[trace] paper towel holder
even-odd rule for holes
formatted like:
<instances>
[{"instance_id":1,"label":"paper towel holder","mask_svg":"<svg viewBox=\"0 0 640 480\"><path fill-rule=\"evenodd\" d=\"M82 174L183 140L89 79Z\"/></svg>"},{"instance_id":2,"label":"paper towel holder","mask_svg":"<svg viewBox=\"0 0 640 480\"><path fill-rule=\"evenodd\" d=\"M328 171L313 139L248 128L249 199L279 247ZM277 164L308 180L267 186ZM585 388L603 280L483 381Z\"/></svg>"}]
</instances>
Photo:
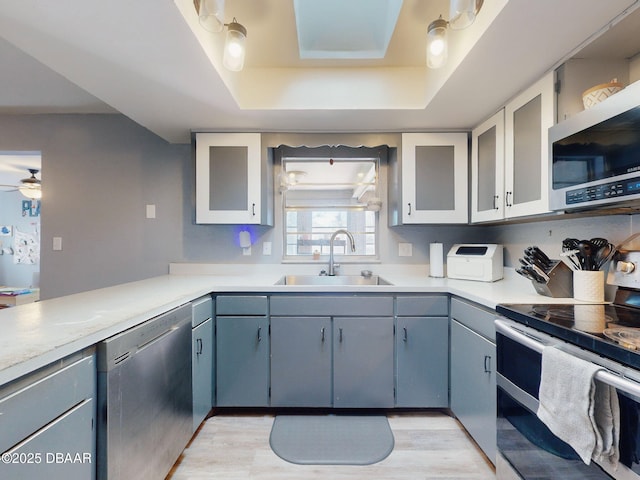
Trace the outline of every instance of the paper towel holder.
<instances>
[{"instance_id":1,"label":"paper towel holder","mask_svg":"<svg viewBox=\"0 0 640 480\"><path fill-rule=\"evenodd\" d=\"M436 278L440 278L444 277L443 253L443 244L439 242L431 242L429 248L430 263L429 266L429 276Z\"/></svg>"}]
</instances>

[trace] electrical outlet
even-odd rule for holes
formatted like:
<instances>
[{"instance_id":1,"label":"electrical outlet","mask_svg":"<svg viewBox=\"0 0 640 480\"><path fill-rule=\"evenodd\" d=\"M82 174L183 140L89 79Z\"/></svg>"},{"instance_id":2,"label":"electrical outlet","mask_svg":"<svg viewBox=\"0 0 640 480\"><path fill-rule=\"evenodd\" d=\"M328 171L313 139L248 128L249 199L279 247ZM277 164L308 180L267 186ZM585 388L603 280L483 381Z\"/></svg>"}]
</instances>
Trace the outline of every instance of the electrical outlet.
<instances>
[{"instance_id":1,"label":"electrical outlet","mask_svg":"<svg viewBox=\"0 0 640 480\"><path fill-rule=\"evenodd\" d=\"M272 254L272 242L263 242L263 255L267 256Z\"/></svg>"},{"instance_id":2,"label":"electrical outlet","mask_svg":"<svg viewBox=\"0 0 640 480\"><path fill-rule=\"evenodd\" d=\"M61 251L62 249L62 237L53 237L53 243L52 247L54 251Z\"/></svg>"},{"instance_id":3,"label":"electrical outlet","mask_svg":"<svg viewBox=\"0 0 640 480\"><path fill-rule=\"evenodd\" d=\"M147 204L146 207L146 218L148 219L152 219L156 218L156 205L154 204Z\"/></svg>"},{"instance_id":4,"label":"electrical outlet","mask_svg":"<svg viewBox=\"0 0 640 480\"><path fill-rule=\"evenodd\" d=\"M404 257L408 257L412 256L412 244L410 243L399 243L398 246L398 256Z\"/></svg>"},{"instance_id":5,"label":"electrical outlet","mask_svg":"<svg viewBox=\"0 0 640 480\"><path fill-rule=\"evenodd\" d=\"M244 257L245 256L251 256L251 246L243 248L242 248Z\"/></svg>"}]
</instances>

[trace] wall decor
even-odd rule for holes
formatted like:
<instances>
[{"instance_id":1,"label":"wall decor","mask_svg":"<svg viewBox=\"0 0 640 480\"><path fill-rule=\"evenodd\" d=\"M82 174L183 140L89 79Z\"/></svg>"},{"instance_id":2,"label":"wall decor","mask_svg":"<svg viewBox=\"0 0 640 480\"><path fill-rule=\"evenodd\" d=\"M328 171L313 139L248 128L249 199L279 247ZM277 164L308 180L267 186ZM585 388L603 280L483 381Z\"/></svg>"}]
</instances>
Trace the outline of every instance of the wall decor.
<instances>
[{"instance_id":1,"label":"wall decor","mask_svg":"<svg viewBox=\"0 0 640 480\"><path fill-rule=\"evenodd\" d=\"M11 236L13 233L13 226L7 225L1 225L0 228L0 236Z\"/></svg>"},{"instance_id":2,"label":"wall decor","mask_svg":"<svg viewBox=\"0 0 640 480\"><path fill-rule=\"evenodd\" d=\"M36 217L40 215L40 211L41 201L39 200L22 200L22 216L26 216L28 215L31 217Z\"/></svg>"},{"instance_id":3,"label":"wall decor","mask_svg":"<svg viewBox=\"0 0 640 480\"><path fill-rule=\"evenodd\" d=\"M33 234L29 233L21 232L16 229L14 240L14 264L28 264L33 265L39 263L40 249L39 232L36 230Z\"/></svg>"}]
</instances>

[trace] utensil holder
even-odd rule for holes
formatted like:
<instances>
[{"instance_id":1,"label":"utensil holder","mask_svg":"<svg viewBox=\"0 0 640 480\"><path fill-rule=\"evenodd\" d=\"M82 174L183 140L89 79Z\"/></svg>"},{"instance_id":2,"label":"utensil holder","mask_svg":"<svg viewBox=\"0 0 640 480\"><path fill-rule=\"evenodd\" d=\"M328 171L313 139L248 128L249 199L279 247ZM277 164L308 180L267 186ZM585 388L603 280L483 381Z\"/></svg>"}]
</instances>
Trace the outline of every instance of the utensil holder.
<instances>
[{"instance_id":1,"label":"utensil holder","mask_svg":"<svg viewBox=\"0 0 640 480\"><path fill-rule=\"evenodd\" d=\"M547 272L549 279L546 283L532 280L532 283L536 292L542 295L555 298L569 298L573 297L573 271L567 265L562 262L557 260L553 260L554 264L551 269Z\"/></svg>"},{"instance_id":2,"label":"utensil holder","mask_svg":"<svg viewBox=\"0 0 640 480\"><path fill-rule=\"evenodd\" d=\"M574 296L573 294L574 299L587 302L598 303L604 302L604 271L577 270L573 272Z\"/></svg>"}]
</instances>

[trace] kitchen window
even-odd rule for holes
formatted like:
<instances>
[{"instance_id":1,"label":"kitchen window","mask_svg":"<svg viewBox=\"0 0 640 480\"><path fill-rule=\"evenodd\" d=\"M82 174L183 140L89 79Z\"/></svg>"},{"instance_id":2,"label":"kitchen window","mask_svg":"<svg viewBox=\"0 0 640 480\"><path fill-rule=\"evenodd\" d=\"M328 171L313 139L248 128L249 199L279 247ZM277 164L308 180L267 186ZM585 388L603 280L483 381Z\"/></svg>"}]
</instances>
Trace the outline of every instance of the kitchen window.
<instances>
[{"instance_id":1,"label":"kitchen window","mask_svg":"<svg viewBox=\"0 0 640 480\"><path fill-rule=\"evenodd\" d=\"M315 259L329 255L331 235L338 229L348 230L354 236L356 251L351 253L346 235L338 235L334 241L334 254L357 262L378 259L377 234L381 202L378 196L378 176L381 157L386 158L386 147L371 148L333 147L278 147L282 169L279 178L279 188L282 195L284 214L284 259Z\"/></svg>"}]
</instances>

